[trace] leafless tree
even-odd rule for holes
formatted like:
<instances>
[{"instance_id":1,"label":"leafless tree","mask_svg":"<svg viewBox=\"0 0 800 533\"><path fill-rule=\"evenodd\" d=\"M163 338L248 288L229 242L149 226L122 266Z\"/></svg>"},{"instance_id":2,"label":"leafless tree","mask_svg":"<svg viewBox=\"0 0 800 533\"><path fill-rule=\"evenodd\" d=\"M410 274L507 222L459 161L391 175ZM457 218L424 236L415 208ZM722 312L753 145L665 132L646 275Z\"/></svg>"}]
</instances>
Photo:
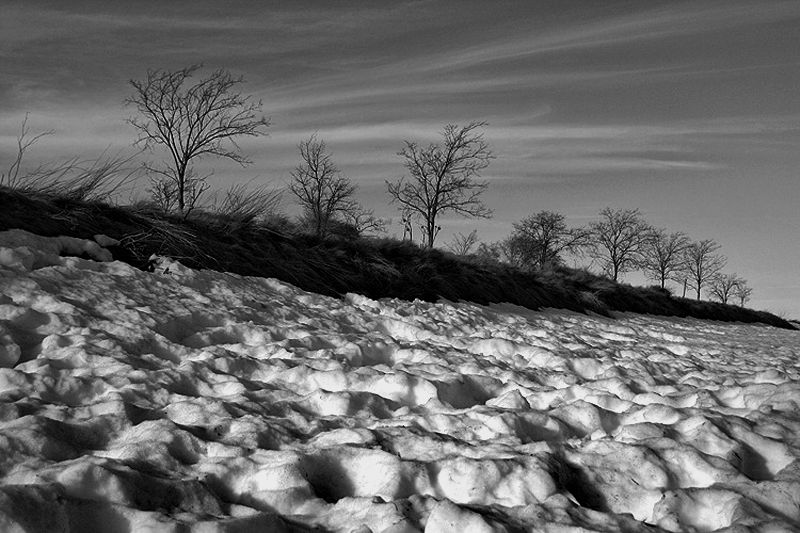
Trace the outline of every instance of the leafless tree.
<instances>
[{"instance_id":1,"label":"leafless tree","mask_svg":"<svg viewBox=\"0 0 800 533\"><path fill-rule=\"evenodd\" d=\"M345 211L342 214L343 221L348 225L359 235L371 232L385 232L388 221L382 218L376 217L373 210L366 209L361 206L356 204L352 208Z\"/></svg>"},{"instance_id":2,"label":"leafless tree","mask_svg":"<svg viewBox=\"0 0 800 533\"><path fill-rule=\"evenodd\" d=\"M189 85L191 78L202 65L195 65L176 71L149 70L144 80L129 80L135 92L126 102L135 106L140 115L127 121L139 131L137 143L149 148L163 146L169 155L164 168L153 169L165 179L172 183L178 210L185 214L190 206L187 189L197 194L204 191L204 178L193 177L190 171L192 162L203 156L215 156L229 159L244 166L251 163L241 152L235 140L240 137L265 135L270 122L261 115L262 103L236 91L237 85L243 82L243 77L234 77L224 69L216 70L196 83Z\"/></svg>"},{"instance_id":3,"label":"leafless tree","mask_svg":"<svg viewBox=\"0 0 800 533\"><path fill-rule=\"evenodd\" d=\"M301 162L291 173L292 180L289 185L289 190L296 197L316 235L321 237L327 235L330 223L338 216L355 212L359 207L353 198L356 188L347 177L342 174L335 164L323 140L318 139L315 134L298 144Z\"/></svg>"},{"instance_id":4,"label":"leafless tree","mask_svg":"<svg viewBox=\"0 0 800 533\"><path fill-rule=\"evenodd\" d=\"M620 274L634 270L638 267L642 247L650 228L644 220L638 209L629 210L605 208L600 212L600 220L589 225L589 232L592 242L588 252L593 258L599 261L604 272L616 282Z\"/></svg>"},{"instance_id":5,"label":"leafless tree","mask_svg":"<svg viewBox=\"0 0 800 533\"><path fill-rule=\"evenodd\" d=\"M469 217L491 217L491 212L479 198L488 185L486 182L475 180L489 164L493 156L479 129L485 126L486 122L472 122L462 128L449 123L442 131L442 143L433 143L423 147L414 142L405 141L405 147L397 154L403 159L410 178L402 177L396 182L387 182L388 192L393 203L397 203L404 214L410 213L421 218L425 244L432 248L438 231L437 219L442 213L452 212Z\"/></svg>"},{"instance_id":6,"label":"leafless tree","mask_svg":"<svg viewBox=\"0 0 800 533\"><path fill-rule=\"evenodd\" d=\"M654 229L647 236L643 243L641 250L640 265L646 276L651 279L660 283L660 288L664 289L667 280L676 280L684 266L684 252L689 243L688 237L682 232L669 233L664 229Z\"/></svg>"},{"instance_id":7,"label":"leafless tree","mask_svg":"<svg viewBox=\"0 0 800 533\"><path fill-rule=\"evenodd\" d=\"M722 303L727 304L729 299L734 295L736 287L745 282L735 274L718 274L709 280L709 291L712 297L716 298Z\"/></svg>"},{"instance_id":8,"label":"leafless tree","mask_svg":"<svg viewBox=\"0 0 800 533\"><path fill-rule=\"evenodd\" d=\"M506 248L510 251L509 255L514 256L521 267L532 269L542 269L548 266L561 264L564 253L580 254L583 248L589 244L589 232L583 228L568 228L563 214L547 211L541 211L513 224L514 229L509 238L504 241Z\"/></svg>"},{"instance_id":9,"label":"leafless tree","mask_svg":"<svg viewBox=\"0 0 800 533\"><path fill-rule=\"evenodd\" d=\"M475 247L478 242L478 235L477 230L472 230L468 235L458 233L454 235L451 241L447 246L455 255L462 256L466 256L470 254L471 250Z\"/></svg>"},{"instance_id":10,"label":"leafless tree","mask_svg":"<svg viewBox=\"0 0 800 533\"><path fill-rule=\"evenodd\" d=\"M706 239L701 241L692 243L687 247L684 253L684 263L688 279L692 282L696 295L697 300L700 300L702 290L724 267L727 261L724 256L717 253L721 247L714 239Z\"/></svg>"},{"instance_id":11,"label":"leafless tree","mask_svg":"<svg viewBox=\"0 0 800 533\"><path fill-rule=\"evenodd\" d=\"M738 300L740 306L744 306L750 299L753 291L753 289L748 286L746 280L740 279L736 286L733 289L732 293L732 297Z\"/></svg>"},{"instance_id":12,"label":"leafless tree","mask_svg":"<svg viewBox=\"0 0 800 533\"><path fill-rule=\"evenodd\" d=\"M200 199L210 188L206 176L198 177L192 168L187 168L183 182L183 199L184 205L182 209L179 208L180 189L177 181L172 179L169 171L151 166L146 166L150 179L150 186L148 191L154 204L162 211L167 213L178 210L186 216L199 205Z\"/></svg>"},{"instance_id":13,"label":"leafless tree","mask_svg":"<svg viewBox=\"0 0 800 533\"><path fill-rule=\"evenodd\" d=\"M158 178L150 177L150 185L147 191L153 204L158 211L165 213L171 212L176 208L177 200L176 186L173 182Z\"/></svg>"}]
</instances>

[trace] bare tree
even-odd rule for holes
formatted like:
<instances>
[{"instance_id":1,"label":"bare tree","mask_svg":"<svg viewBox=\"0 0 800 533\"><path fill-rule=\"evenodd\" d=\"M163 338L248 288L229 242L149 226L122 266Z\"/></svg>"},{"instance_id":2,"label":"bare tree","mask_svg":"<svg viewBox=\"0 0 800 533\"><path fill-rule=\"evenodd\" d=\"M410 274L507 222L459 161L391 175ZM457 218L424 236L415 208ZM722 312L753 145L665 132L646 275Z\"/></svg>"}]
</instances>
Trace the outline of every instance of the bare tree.
<instances>
[{"instance_id":1,"label":"bare tree","mask_svg":"<svg viewBox=\"0 0 800 533\"><path fill-rule=\"evenodd\" d=\"M172 212L176 208L177 200L176 185L172 182L163 179L150 177L150 185L147 191L149 193L152 204L157 210L166 213Z\"/></svg>"},{"instance_id":2,"label":"bare tree","mask_svg":"<svg viewBox=\"0 0 800 533\"><path fill-rule=\"evenodd\" d=\"M647 236L643 243L641 250L640 266L647 277L660 283L660 287L664 289L667 280L675 280L684 267L684 252L689 243L688 237L682 232L667 233L666 229L654 229Z\"/></svg>"},{"instance_id":3,"label":"bare tree","mask_svg":"<svg viewBox=\"0 0 800 533\"><path fill-rule=\"evenodd\" d=\"M454 212L463 216L489 218L491 213L479 198L489 183L474 180L489 164L493 156L479 129L485 126L486 122L472 122L462 128L449 123L442 131L442 143L433 143L424 148L413 142L405 140L405 146L398 154L403 160L411 178L402 177L396 183L386 182L392 203L397 203L404 214L412 214L421 218L425 244L432 248L439 229L437 222L439 215L446 212Z\"/></svg>"},{"instance_id":4,"label":"bare tree","mask_svg":"<svg viewBox=\"0 0 800 533\"><path fill-rule=\"evenodd\" d=\"M732 293L732 297L738 300L740 306L744 306L750 299L753 291L753 289L748 286L746 280L740 279L736 286L733 289Z\"/></svg>"},{"instance_id":5,"label":"bare tree","mask_svg":"<svg viewBox=\"0 0 800 533\"><path fill-rule=\"evenodd\" d=\"M587 230L582 228L568 228L563 214L547 211L541 211L513 224L514 229L509 238L504 241L505 245L510 252L508 256L514 256L521 267L532 269L542 269L548 266L561 264L563 260L562 255L568 253L579 254L589 241L589 234Z\"/></svg>"},{"instance_id":6,"label":"bare tree","mask_svg":"<svg viewBox=\"0 0 800 533\"><path fill-rule=\"evenodd\" d=\"M229 159L244 166L252 162L242 155L236 140L240 137L265 135L270 122L261 115L262 103L236 91L237 85L243 82L243 77L234 77L224 69L216 70L196 83L188 86L189 80L202 65L195 65L176 71L149 70L144 81L129 80L135 91L125 102L135 106L141 116L131 118L127 121L139 131L139 137L136 142L148 148L163 146L169 155L164 168L150 168L172 183L178 210L186 215L191 207L187 192L195 192L195 200L205 190L204 179L191 175L191 163L198 158L210 155Z\"/></svg>"},{"instance_id":7,"label":"bare tree","mask_svg":"<svg viewBox=\"0 0 800 533\"><path fill-rule=\"evenodd\" d=\"M589 225L589 232L592 243L589 253L593 258L599 261L605 274L616 282L620 274L634 270L638 267L643 244L650 229L638 209L628 210L605 208L600 213L600 220Z\"/></svg>"},{"instance_id":8,"label":"bare tree","mask_svg":"<svg viewBox=\"0 0 800 533\"><path fill-rule=\"evenodd\" d=\"M184 207L179 209L180 188L178 182L172 179L169 171L146 165L146 169L150 174L150 186L148 191L154 204L163 212L168 213L177 209L187 215L199 205L200 198L211 188L207 181L208 176L198 177L192 168L187 169L183 182L183 195Z\"/></svg>"},{"instance_id":9,"label":"bare tree","mask_svg":"<svg viewBox=\"0 0 800 533\"><path fill-rule=\"evenodd\" d=\"M706 239L701 241L692 243L687 247L684 253L684 263L688 279L693 283L693 287L696 292L696 298L700 301L702 289L723 269L727 261L722 255L716 253L721 247L717 242L712 239Z\"/></svg>"},{"instance_id":10,"label":"bare tree","mask_svg":"<svg viewBox=\"0 0 800 533\"><path fill-rule=\"evenodd\" d=\"M737 286L738 286L745 281L740 278L735 274L718 274L711 279L709 283L709 291L712 297L718 299L721 303L726 304L733 295Z\"/></svg>"},{"instance_id":11,"label":"bare tree","mask_svg":"<svg viewBox=\"0 0 800 533\"><path fill-rule=\"evenodd\" d=\"M454 234L452 241L447 246L455 255L462 256L470 255L471 250L475 247L478 242L478 235L477 230L472 230L469 234L465 235L461 233Z\"/></svg>"},{"instance_id":12,"label":"bare tree","mask_svg":"<svg viewBox=\"0 0 800 533\"><path fill-rule=\"evenodd\" d=\"M292 179L289 185L290 192L294 194L313 228L316 235L321 237L326 235L330 224L337 216L355 212L359 207L353 198L356 188L347 177L342 174L335 164L323 141L313 135L298 145L301 158L301 162L291 174Z\"/></svg>"},{"instance_id":13,"label":"bare tree","mask_svg":"<svg viewBox=\"0 0 800 533\"><path fill-rule=\"evenodd\" d=\"M352 209L347 210L342 213L342 217L345 224L349 225L358 235L362 235L368 232L385 232L388 221L382 218L376 217L373 210L366 209L361 206L356 204Z\"/></svg>"}]
</instances>

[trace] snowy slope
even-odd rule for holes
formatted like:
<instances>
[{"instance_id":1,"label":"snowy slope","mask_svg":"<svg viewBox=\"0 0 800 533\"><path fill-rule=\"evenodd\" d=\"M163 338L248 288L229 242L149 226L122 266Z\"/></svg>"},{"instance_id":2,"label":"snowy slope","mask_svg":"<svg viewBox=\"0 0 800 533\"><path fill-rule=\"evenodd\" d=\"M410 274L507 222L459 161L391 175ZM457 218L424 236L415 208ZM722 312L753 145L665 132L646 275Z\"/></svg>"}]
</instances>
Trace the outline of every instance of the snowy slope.
<instances>
[{"instance_id":1,"label":"snowy slope","mask_svg":"<svg viewBox=\"0 0 800 533\"><path fill-rule=\"evenodd\" d=\"M615 320L556 311L536 312L505 306L370 300L355 294L339 300L308 293L276 280L190 270L165 258L151 274L111 260L95 242L46 239L15 231L0 233L0 381L0 531L298 531L313 527L336 531L729 531L799 531L800 519L800 332L764 327L628 315ZM63 252L84 253L99 261L60 256Z\"/></svg>"}]
</instances>

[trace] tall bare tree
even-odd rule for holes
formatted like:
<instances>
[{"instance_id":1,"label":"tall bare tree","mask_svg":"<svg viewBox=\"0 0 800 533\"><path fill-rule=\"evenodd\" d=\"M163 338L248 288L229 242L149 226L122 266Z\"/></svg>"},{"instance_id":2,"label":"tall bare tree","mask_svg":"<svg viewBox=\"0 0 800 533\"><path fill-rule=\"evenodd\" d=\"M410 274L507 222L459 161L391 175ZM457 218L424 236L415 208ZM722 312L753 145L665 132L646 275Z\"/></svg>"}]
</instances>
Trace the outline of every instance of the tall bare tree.
<instances>
[{"instance_id":1,"label":"tall bare tree","mask_svg":"<svg viewBox=\"0 0 800 533\"><path fill-rule=\"evenodd\" d=\"M514 231L504 243L509 252L509 256L517 257L518 266L531 269L540 269L550 266L560 264L563 260L563 254L567 253L578 254L589 243L589 232L583 228L569 228L566 224L565 218L563 214L547 211L541 211L513 224Z\"/></svg>"},{"instance_id":2,"label":"tall bare tree","mask_svg":"<svg viewBox=\"0 0 800 533\"><path fill-rule=\"evenodd\" d=\"M620 274L634 270L638 268L641 250L650 229L638 209L629 210L605 208L600 213L600 220L589 225L589 231L592 242L589 253L593 258L599 261L605 274L616 282Z\"/></svg>"},{"instance_id":3,"label":"tall bare tree","mask_svg":"<svg viewBox=\"0 0 800 533\"><path fill-rule=\"evenodd\" d=\"M261 113L262 103L242 94L236 90L243 78L233 76L224 69L216 70L192 85L190 80L202 65L194 65L177 71L149 70L144 80L129 80L135 92L126 102L136 107L140 116L127 120L140 133L137 143L149 148L160 145L169 153L164 168L152 168L171 184L177 199L176 206L180 212L185 212L190 205L187 201L187 192L205 190L202 178L194 177L191 172L191 163L202 156L215 156L232 160L244 166L250 162L241 152L235 140L240 137L265 135L269 122ZM169 191L171 187L162 187L161 191Z\"/></svg>"},{"instance_id":4,"label":"tall bare tree","mask_svg":"<svg viewBox=\"0 0 800 533\"><path fill-rule=\"evenodd\" d=\"M701 291L725 266L727 261L725 257L717 253L721 247L714 239L706 239L698 242L691 243L686 249L684 253L684 263L688 279L692 282L696 295L697 300L701 300Z\"/></svg>"},{"instance_id":5,"label":"tall bare tree","mask_svg":"<svg viewBox=\"0 0 800 533\"><path fill-rule=\"evenodd\" d=\"M359 207L353 198L356 188L347 177L343 175L333 161L332 155L328 151L324 141L313 135L298 145L301 161L291 174L292 179L288 188L303 209L317 236L325 236L328 232L330 223L338 216L355 212Z\"/></svg>"},{"instance_id":6,"label":"tall bare tree","mask_svg":"<svg viewBox=\"0 0 800 533\"><path fill-rule=\"evenodd\" d=\"M735 288L741 284L745 283L743 279L739 277L735 274L718 274L709 280L709 292L711 296L717 299L722 303L727 304L730 298L732 298L735 293Z\"/></svg>"},{"instance_id":7,"label":"tall bare tree","mask_svg":"<svg viewBox=\"0 0 800 533\"><path fill-rule=\"evenodd\" d=\"M688 237L682 232L669 233L664 229L654 229L647 236L641 248L640 266L647 277L660 283L660 288L664 289L667 280L675 279L684 267L684 252L689 243Z\"/></svg>"},{"instance_id":8,"label":"tall bare tree","mask_svg":"<svg viewBox=\"0 0 800 533\"><path fill-rule=\"evenodd\" d=\"M414 142L405 141L405 147L397 154L403 159L410 178L402 177L396 182L387 182L388 192L393 203L397 203L404 214L411 213L421 218L425 244L432 248L439 229L437 218L443 213L452 212L469 217L491 217L491 212L479 198L489 183L475 180L489 164L493 156L479 129L485 126L486 122L472 122L462 128L449 123L442 132L442 142L423 147Z\"/></svg>"}]
</instances>

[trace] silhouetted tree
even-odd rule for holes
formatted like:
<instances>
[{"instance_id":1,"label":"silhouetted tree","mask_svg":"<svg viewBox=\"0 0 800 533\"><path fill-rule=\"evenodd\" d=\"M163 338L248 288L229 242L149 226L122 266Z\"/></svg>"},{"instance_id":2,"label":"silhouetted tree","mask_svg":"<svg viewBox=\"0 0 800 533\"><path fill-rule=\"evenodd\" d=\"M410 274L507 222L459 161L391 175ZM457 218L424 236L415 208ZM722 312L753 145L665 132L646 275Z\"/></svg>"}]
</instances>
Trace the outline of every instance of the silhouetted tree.
<instances>
[{"instance_id":1,"label":"silhouetted tree","mask_svg":"<svg viewBox=\"0 0 800 533\"><path fill-rule=\"evenodd\" d=\"M684 264L688 279L692 282L696 295L698 301L701 297L701 291L724 267L727 261L722 255L716 253L721 247L714 239L706 239L701 241L691 243L686 249L684 253Z\"/></svg>"},{"instance_id":2,"label":"silhouetted tree","mask_svg":"<svg viewBox=\"0 0 800 533\"><path fill-rule=\"evenodd\" d=\"M589 231L591 242L589 253L593 258L599 261L604 273L616 282L620 274L634 270L638 267L641 256L642 247L650 230L638 209L628 210L605 208L600 212L600 220L589 225Z\"/></svg>"},{"instance_id":3,"label":"silhouetted tree","mask_svg":"<svg viewBox=\"0 0 800 533\"><path fill-rule=\"evenodd\" d=\"M196 83L189 85L189 81L201 65L195 65L176 71L149 70L144 81L130 80L135 92L126 102L135 106L141 116L131 118L127 121L140 132L136 142L148 148L163 146L170 155L164 168L150 168L172 185L158 188L161 193L173 193L176 197L176 207L181 212L185 212L207 188L204 183L205 178L192 176L191 163L199 157L211 155L229 159L244 166L250 162L240 151L235 139L240 137L265 135L270 122L261 114L262 102L255 102L235 90L244 78L233 76L224 69L216 70Z\"/></svg>"},{"instance_id":4,"label":"silhouetted tree","mask_svg":"<svg viewBox=\"0 0 800 533\"><path fill-rule=\"evenodd\" d=\"M689 243L688 237L682 232L669 233L664 229L654 229L647 236L642 245L640 253L640 266L648 278L659 282L661 289L665 288L666 281L672 279L676 281L684 267L684 252Z\"/></svg>"},{"instance_id":5,"label":"silhouetted tree","mask_svg":"<svg viewBox=\"0 0 800 533\"><path fill-rule=\"evenodd\" d=\"M747 286L746 280L740 279L736 286L733 289L732 293L732 297L738 300L740 306L744 306L750 299L753 291L753 289Z\"/></svg>"},{"instance_id":6,"label":"silhouetted tree","mask_svg":"<svg viewBox=\"0 0 800 533\"><path fill-rule=\"evenodd\" d=\"M487 124L483 122L473 122L463 127L447 124L442 133L443 141L423 147L414 142L405 141L405 147L397 154L402 157L410 178L402 177L396 183L386 182L392 203L397 203L405 215L412 214L421 218L425 242L431 248L440 228L437 224L438 215L447 212L453 212L470 217L491 217L491 212L479 198L489 184L474 179L487 167L493 157L488 145L477 130Z\"/></svg>"},{"instance_id":7,"label":"silhouetted tree","mask_svg":"<svg viewBox=\"0 0 800 533\"><path fill-rule=\"evenodd\" d=\"M471 250L475 247L478 242L478 237L477 230L472 230L469 234L465 235L461 233L454 234L452 241L446 246L455 254L461 256L465 256L470 254Z\"/></svg>"},{"instance_id":8,"label":"silhouetted tree","mask_svg":"<svg viewBox=\"0 0 800 533\"><path fill-rule=\"evenodd\" d=\"M514 231L504 242L504 246L509 250L509 255L514 257L519 266L530 269L539 269L562 263L562 255L566 253L579 254L583 248L589 244L589 231L583 228L567 228L564 215L548 211L541 211L513 224Z\"/></svg>"},{"instance_id":9,"label":"silhouetted tree","mask_svg":"<svg viewBox=\"0 0 800 533\"><path fill-rule=\"evenodd\" d=\"M357 235L362 235L369 232L385 232L387 224L391 221L382 218L376 217L373 210L369 210L364 208L359 205L355 205L352 209L346 210L342 213L343 222L353 228Z\"/></svg>"},{"instance_id":10,"label":"silhouetted tree","mask_svg":"<svg viewBox=\"0 0 800 533\"><path fill-rule=\"evenodd\" d=\"M323 236L327 234L329 224L338 216L353 212L358 209L358 203L353 199L356 188L346 176L342 175L328 152L324 141L317 139L316 134L298 144L301 162L291 173L292 180L289 185L290 192L295 195L316 235Z\"/></svg>"},{"instance_id":11,"label":"silhouetted tree","mask_svg":"<svg viewBox=\"0 0 800 533\"><path fill-rule=\"evenodd\" d=\"M722 303L727 304L729 299L733 296L736 288L740 283L744 283L744 280L740 278L735 274L718 274L710 279L709 284L709 291L712 297L716 298Z\"/></svg>"}]
</instances>

